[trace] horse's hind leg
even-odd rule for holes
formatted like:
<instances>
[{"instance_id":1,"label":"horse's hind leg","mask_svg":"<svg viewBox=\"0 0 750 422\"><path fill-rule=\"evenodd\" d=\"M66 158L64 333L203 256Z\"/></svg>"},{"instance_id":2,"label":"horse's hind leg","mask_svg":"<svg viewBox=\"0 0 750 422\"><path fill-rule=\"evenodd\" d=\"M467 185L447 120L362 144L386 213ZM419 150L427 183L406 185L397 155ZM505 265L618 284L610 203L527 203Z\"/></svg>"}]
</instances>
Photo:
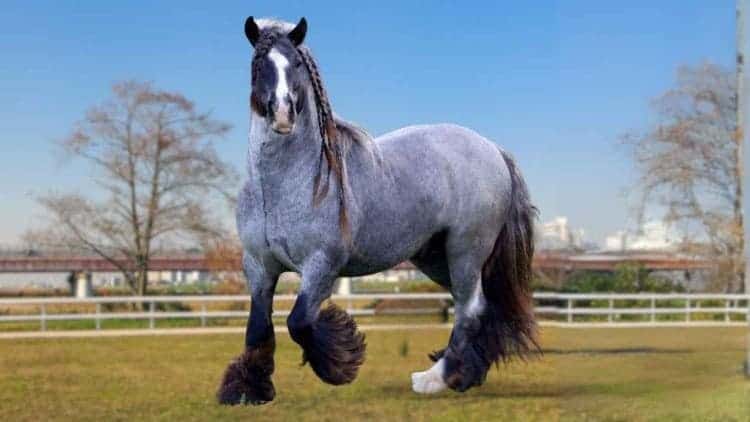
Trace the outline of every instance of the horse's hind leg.
<instances>
[{"instance_id":1,"label":"horse's hind leg","mask_svg":"<svg viewBox=\"0 0 750 422\"><path fill-rule=\"evenodd\" d=\"M455 322L448 346L444 349L434 353L430 357L436 362L429 370L412 374L412 384L414 392L423 393L434 393L449 387L458 391L464 391L472 386L482 384L491 363L482 352L482 316L487 302L483 294L481 276L483 263L492 250L492 240L483 236L476 236L464 247L458 247L456 238L449 240L447 246L451 288L455 304Z\"/></svg>"},{"instance_id":2,"label":"horse's hind leg","mask_svg":"<svg viewBox=\"0 0 750 422\"><path fill-rule=\"evenodd\" d=\"M500 360L506 360L515 355L522 356L538 350L532 297L529 286L533 251L531 229L517 217L512 224L503 228L495 239L486 239L480 230L471 235L450 239L446 248L450 271L452 293L454 297L456 318L448 347L436 355L437 361L430 373L441 373L444 385L459 392L483 383L491 364ZM420 391L419 383L414 383L414 390Z\"/></svg>"},{"instance_id":3,"label":"horse's hind leg","mask_svg":"<svg viewBox=\"0 0 750 422\"><path fill-rule=\"evenodd\" d=\"M428 371L412 373L412 383L414 391L420 393L433 393L441 391L448 387L452 388L458 391L464 391L472 386L482 384L491 363L482 356L481 348L477 348L478 344L478 338L481 328L481 321L479 317L485 305L481 287L481 278L478 274L474 282L470 283L473 290L469 295L464 296L454 295L455 303L455 322L447 348L431 353L430 357L435 363Z\"/></svg>"}]
</instances>

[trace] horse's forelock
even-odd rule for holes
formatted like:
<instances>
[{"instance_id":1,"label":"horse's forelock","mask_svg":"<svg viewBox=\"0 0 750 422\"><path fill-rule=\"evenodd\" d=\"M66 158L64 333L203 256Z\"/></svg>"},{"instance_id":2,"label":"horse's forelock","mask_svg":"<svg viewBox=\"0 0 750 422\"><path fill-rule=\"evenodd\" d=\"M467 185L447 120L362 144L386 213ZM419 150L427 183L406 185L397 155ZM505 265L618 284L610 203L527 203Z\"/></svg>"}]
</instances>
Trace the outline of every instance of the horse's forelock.
<instances>
[{"instance_id":1,"label":"horse's forelock","mask_svg":"<svg viewBox=\"0 0 750 422\"><path fill-rule=\"evenodd\" d=\"M296 25L292 23L272 18L260 18L255 21L260 31L275 30L287 34L293 30Z\"/></svg>"}]
</instances>

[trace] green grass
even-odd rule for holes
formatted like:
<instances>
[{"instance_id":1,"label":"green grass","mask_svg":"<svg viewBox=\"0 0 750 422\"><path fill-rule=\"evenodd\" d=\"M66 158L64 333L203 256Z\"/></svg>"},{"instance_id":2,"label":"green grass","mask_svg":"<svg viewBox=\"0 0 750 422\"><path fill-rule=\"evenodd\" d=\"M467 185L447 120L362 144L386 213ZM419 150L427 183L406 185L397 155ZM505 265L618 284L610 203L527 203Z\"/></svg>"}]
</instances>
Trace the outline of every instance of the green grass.
<instances>
[{"instance_id":1,"label":"green grass","mask_svg":"<svg viewBox=\"0 0 750 422\"><path fill-rule=\"evenodd\" d=\"M68 339L0 340L0 414L3 420L403 420L696 420L750 420L750 383L741 376L746 330L729 328L547 329L543 332L544 357L525 363L516 362L491 371L485 385L463 394L447 391L434 396L419 396L411 392L409 373L430 366L425 354L446 342L448 330L425 330L367 333L368 358L357 380L350 386L334 387L321 383L308 367L300 367L300 350L284 335L279 335L275 381L277 393L276 401L262 407L223 407L216 404L213 395L226 363L241 349L241 335L219 335Z\"/></svg>"}]
</instances>

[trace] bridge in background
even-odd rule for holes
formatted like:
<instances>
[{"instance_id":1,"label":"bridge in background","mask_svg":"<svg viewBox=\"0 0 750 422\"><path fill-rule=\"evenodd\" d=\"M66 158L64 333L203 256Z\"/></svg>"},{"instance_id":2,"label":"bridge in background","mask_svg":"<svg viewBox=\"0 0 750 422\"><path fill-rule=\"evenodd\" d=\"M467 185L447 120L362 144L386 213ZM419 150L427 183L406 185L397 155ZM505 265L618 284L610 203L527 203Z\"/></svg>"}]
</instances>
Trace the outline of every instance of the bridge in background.
<instances>
[{"instance_id":1,"label":"bridge in background","mask_svg":"<svg viewBox=\"0 0 750 422\"><path fill-rule=\"evenodd\" d=\"M43 272L111 272L119 271L117 265L127 268L135 268L134 261L123 259L113 262L97 256L79 256L52 255L46 256L0 257L0 273ZM226 265L226 268L213 268L203 254L177 254L172 255L152 257L149 263L149 270L154 271L191 271L230 270L239 269L239 262Z\"/></svg>"},{"instance_id":2,"label":"bridge in background","mask_svg":"<svg viewBox=\"0 0 750 422\"><path fill-rule=\"evenodd\" d=\"M571 272L580 270L599 271L613 271L618 266L624 264L638 265L649 271L682 271L707 270L715 268L716 262L705 259L665 253L637 253L629 254L589 253L580 254L550 251L540 251L535 254L533 265L537 271ZM109 272L118 271L117 264L127 268L134 268L133 261L121 260L114 263L97 256L88 256L41 255L37 256L8 256L0 257L0 272L9 273L36 272ZM155 256L150 260L149 269L153 271L240 271L240 260L227 260L211 261L201 254L176 254ZM395 269L411 270L415 268L409 261L396 265Z\"/></svg>"}]
</instances>

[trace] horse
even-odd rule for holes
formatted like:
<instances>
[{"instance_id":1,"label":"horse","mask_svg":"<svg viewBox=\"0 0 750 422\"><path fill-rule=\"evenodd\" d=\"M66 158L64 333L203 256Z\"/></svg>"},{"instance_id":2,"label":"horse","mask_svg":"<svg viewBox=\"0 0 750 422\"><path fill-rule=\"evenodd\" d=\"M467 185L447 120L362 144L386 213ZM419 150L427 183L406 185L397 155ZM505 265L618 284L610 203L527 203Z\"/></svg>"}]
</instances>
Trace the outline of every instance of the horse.
<instances>
[{"instance_id":1,"label":"horse","mask_svg":"<svg viewBox=\"0 0 750 422\"><path fill-rule=\"evenodd\" d=\"M380 272L406 260L451 293L455 308L455 320L447 346L428 355L434 365L411 376L413 392L429 394L449 388L461 392L482 384L491 365L539 349L530 288L534 220L537 214L523 178L513 158L499 146L471 130L452 124L409 126L373 139L366 131L333 113L317 63L304 42L308 24L304 17L296 25L282 21L249 17L244 24L245 35L255 50L251 62L250 127L247 165L248 177L238 196L236 222L243 249L242 265L251 297L244 352L227 366L216 397L221 404L262 404L275 399L273 381L275 340L272 316L273 294L280 273L289 271L301 274L300 290L287 320L288 334L303 350L302 359L322 381L336 386L353 382L365 358L366 342L352 317L328 300L339 276L358 276Z\"/></svg>"}]
</instances>

